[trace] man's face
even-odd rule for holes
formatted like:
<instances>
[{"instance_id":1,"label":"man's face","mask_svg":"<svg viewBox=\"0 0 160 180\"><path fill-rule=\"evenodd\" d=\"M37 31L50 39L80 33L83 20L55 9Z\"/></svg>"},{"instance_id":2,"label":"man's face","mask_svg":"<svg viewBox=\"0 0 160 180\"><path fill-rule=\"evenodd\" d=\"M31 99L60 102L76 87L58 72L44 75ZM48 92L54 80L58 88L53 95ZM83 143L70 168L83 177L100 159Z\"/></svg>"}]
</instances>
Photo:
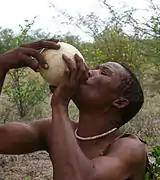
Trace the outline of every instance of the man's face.
<instances>
[{"instance_id":1,"label":"man's face","mask_svg":"<svg viewBox=\"0 0 160 180\"><path fill-rule=\"evenodd\" d=\"M124 67L117 63L113 62L108 62L106 63L101 65L94 68L89 71L90 72L90 76L89 78L84 85L82 85L76 93L75 97L73 99L76 104L80 109L83 108L90 107L103 108L108 105L111 105L113 101L117 98L119 94L118 90L118 86L122 83L122 79L128 77L128 73L124 68Z\"/></svg>"}]
</instances>

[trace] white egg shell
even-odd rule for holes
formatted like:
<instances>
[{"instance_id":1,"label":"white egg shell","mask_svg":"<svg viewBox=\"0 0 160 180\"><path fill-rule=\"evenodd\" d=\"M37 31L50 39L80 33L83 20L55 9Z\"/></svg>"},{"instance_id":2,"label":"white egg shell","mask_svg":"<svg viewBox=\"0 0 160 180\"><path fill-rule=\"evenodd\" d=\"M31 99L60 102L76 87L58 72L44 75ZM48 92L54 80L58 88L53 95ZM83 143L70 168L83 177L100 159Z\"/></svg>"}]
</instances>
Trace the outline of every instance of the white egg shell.
<instances>
[{"instance_id":1,"label":"white egg shell","mask_svg":"<svg viewBox=\"0 0 160 180\"><path fill-rule=\"evenodd\" d=\"M49 66L49 68L48 69L40 68L40 73L44 80L51 85L56 86L58 86L61 81L62 77L63 76L66 65L62 57L62 54L64 54L68 57L75 62L74 57L75 54L78 54L83 60L84 62L84 59L81 53L73 46L67 43L61 42L59 42L60 46L61 46L60 49L56 50L52 49L46 50L43 51L42 54L44 57Z\"/></svg>"}]
</instances>

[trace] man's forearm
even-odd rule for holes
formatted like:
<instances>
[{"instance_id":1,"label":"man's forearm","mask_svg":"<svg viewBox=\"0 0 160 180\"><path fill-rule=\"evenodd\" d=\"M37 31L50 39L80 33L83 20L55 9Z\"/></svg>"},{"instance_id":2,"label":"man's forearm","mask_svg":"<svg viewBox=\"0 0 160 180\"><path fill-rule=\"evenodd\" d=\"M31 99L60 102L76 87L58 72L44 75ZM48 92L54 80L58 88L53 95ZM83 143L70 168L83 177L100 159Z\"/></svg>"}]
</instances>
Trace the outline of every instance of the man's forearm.
<instances>
[{"instance_id":1,"label":"man's forearm","mask_svg":"<svg viewBox=\"0 0 160 180\"><path fill-rule=\"evenodd\" d=\"M92 165L89 159L87 159L81 150L75 138L73 130L68 118L67 110L65 107L57 105L58 106L54 108L52 118L52 125L51 138L52 136L50 148L51 150L51 155L54 165L57 177L58 180L67 180L78 179L76 180L88 179L89 174L92 170Z\"/></svg>"}]
</instances>

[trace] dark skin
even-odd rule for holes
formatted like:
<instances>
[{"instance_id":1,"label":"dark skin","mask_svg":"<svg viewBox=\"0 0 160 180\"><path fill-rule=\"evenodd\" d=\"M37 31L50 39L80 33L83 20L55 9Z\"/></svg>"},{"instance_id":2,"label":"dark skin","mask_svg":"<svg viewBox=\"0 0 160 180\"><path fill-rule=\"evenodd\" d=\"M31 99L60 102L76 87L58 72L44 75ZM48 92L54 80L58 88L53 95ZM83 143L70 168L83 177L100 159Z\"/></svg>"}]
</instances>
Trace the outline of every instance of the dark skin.
<instances>
[{"instance_id":1,"label":"dark skin","mask_svg":"<svg viewBox=\"0 0 160 180\"><path fill-rule=\"evenodd\" d=\"M85 179L94 180L142 180L143 178L146 160L146 154L144 144L142 144L136 136L131 135L130 137L122 138L112 143L121 134L118 130L100 139L87 141L77 140L74 135L74 130L78 127L78 134L83 137L97 135L105 132L115 127L119 128L122 124L121 113L121 109L128 105L129 101L120 95L117 89L121 82L121 77L127 77L129 76L125 69L117 63L109 62L91 70L86 66L76 54L75 56L76 66L73 65L71 60L65 56L63 57L67 67L63 81L53 93L51 102L52 114L52 118L32 122L28 124L18 123L10 123L0 126L0 154L20 154L32 152L40 150L44 150L48 151L56 172L55 179L60 180L87 180ZM79 109L79 123L74 123L68 119L68 105L71 99L74 101ZM100 155L111 142L112 144L107 153L102 156ZM4 76L0 75L0 81L3 85ZM0 72L6 72L2 67Z\"/></svg>"}]
</instances>

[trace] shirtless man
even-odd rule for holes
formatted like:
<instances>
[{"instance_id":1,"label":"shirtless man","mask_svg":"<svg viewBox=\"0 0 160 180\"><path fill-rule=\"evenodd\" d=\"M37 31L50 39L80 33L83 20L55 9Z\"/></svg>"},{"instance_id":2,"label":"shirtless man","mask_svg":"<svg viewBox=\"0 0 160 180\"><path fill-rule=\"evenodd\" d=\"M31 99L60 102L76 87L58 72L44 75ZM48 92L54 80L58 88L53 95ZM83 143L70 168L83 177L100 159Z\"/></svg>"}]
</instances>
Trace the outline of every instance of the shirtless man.
<instances>
[{"instance_id":1,"label":"shirtless man","mask_svg":"<svg viewBox=\"0 0 160 180\"><path fill-rule=\"evenodd\" d=\"M118 129L122 126L138 113L144 101L143 93L140 85L134 74L128 69L118 63L110 62L101 65L93 69L89 69L81 60L79 56L75 55L76 67L72 64L72 61L65 56L62 56L68 68L66 70L62 84L54 91L51 102L52 114L52 118L31 122L27 124L21 123L10 123L0 126L0 154L21 154L33 152L40 150L46 150L49 154L55 170L54 178L57 180L143 180L146 166L146 153L144 144L134 135L127 135L123 136ZM9 69L14 68L18 68L28 66L36 71L38 63L45 65L45 60L33 49L42 48L44 41L28 44L20 48L7 53L0 57L0 83L2 87L5 76ZM71 98L75 103L79 110L79 123L74 123L68 119L68 105ZM49 42L48 48L58 48L55 42ZM38 62L35 66L31 65L33 60L30 56L36 58Z\"/></svg>"}]
</instances>

